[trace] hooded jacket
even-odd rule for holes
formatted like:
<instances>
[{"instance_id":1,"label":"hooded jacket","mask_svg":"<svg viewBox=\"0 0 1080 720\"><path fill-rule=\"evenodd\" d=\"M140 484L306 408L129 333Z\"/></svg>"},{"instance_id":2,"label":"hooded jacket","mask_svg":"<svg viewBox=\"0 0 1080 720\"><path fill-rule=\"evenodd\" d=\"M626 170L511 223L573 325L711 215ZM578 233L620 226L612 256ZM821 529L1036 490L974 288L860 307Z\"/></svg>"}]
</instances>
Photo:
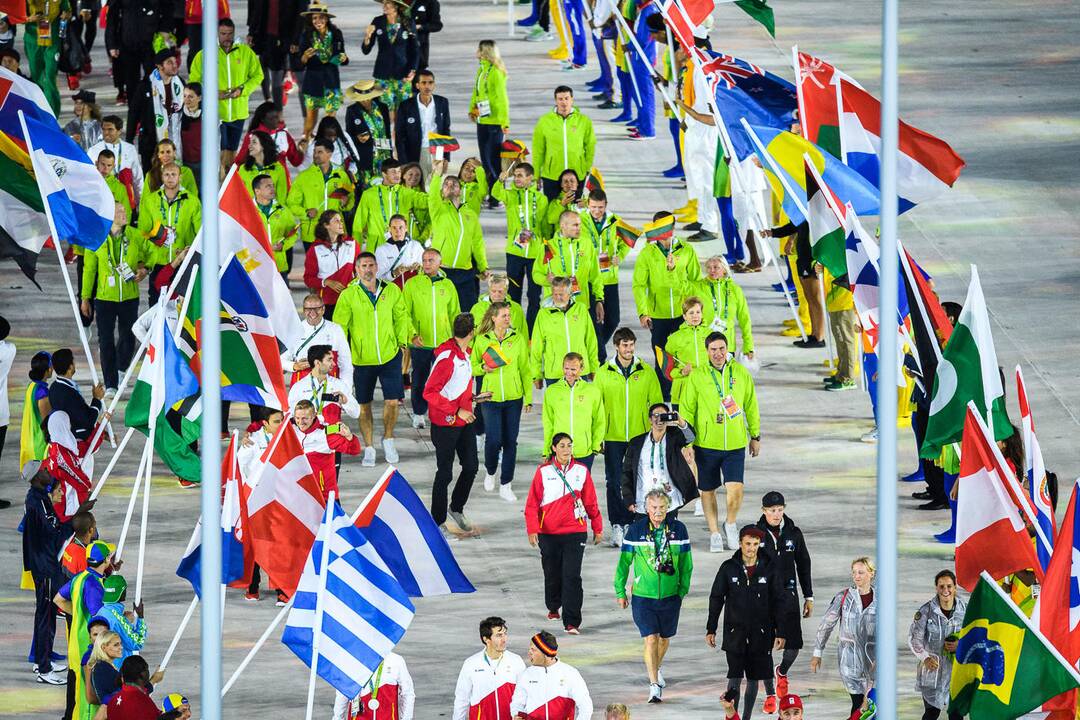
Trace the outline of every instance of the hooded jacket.
<instances>
[{"instance_id":1,"label":"hooded jacket","mask_svg":"<svg viewBox=\"0 0 1080 720\"><path fill-rule=\"evenodd\" d=\"M710 594L706 633L716 634L720 613L724 611L722 650L727 652L753 654L771 652L775 637L785 637L780 609L784 600L780 581L775 572L776 567L767 556L759 553L752 574L748 573L741 556L741 550L736 550L731 557L722 564L716 574Z\"/></svg>"}]
</instances>

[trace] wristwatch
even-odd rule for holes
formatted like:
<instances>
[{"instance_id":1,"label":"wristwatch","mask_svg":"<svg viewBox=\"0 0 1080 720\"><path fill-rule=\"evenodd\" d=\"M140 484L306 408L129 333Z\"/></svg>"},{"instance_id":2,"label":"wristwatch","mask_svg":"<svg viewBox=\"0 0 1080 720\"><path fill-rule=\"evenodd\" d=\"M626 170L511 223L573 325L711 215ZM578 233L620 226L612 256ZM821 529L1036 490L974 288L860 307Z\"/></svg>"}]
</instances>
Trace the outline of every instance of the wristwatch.
<instances>
[{"instance_id":1,"label":"wristwatch","mask_svg":"<svg viewBox=\"0 0 1080 720\"><path fill-rule=\"evenodd\" d=\"M750 439L750 440L755 441L760 441L761 437L760 435L756 436L752 436Z\"/></svg>"}]
</instances>

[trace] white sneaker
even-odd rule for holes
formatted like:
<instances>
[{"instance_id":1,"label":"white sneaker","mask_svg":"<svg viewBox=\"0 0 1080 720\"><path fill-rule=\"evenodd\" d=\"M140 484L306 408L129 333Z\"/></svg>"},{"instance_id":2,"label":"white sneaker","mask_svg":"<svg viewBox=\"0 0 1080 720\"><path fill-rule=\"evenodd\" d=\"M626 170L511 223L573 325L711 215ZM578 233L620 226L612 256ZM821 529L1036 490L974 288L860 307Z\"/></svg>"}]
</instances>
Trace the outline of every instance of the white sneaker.
<instances>
[{"instance_id":1,"label":"white sneaker","mask_svg":"<svg viewBox=\"0 0 1080 720\"><path fill-rule=\"evenodd\" d=\"M492 492L495 490L496 476L491 474L485 474L483 485L485 492Z\"/></svg>"},{"instance_id":2,"label":"white sneaker","mask_svg":"<svg viewBox=\"0 0 1080 720\"><path fill-rule=\"evenodd\" d=\"M726 541L730 550L739 550L739 538L738 527L736 523L724 523L724 530L726 537Z\"/></svg>"},{"instance_id":3,"label":"white sneaker","mask_svg":"<svg viewBox=\"0 0 1080 720\"><path fill-rule=\"evenodd\" d=\"M111 388L106 388L104 395L104 400L111 400L116 394L116 388Z\"/></svg>"},{"instance_id":4,"label":"white sneaker","mask_svg":"<svg viewBox=\"0 0 1080 720\"><path fill-rule=\"evenodd\" d=\"M662 668L657 668L657 683L661 689L666 688L666 682L662 673Z\"/></svg>"},{"instance_id":5,"label":"white sneaker","mask_svg":"<svg viewBox=\"0 0 1080 720\"><path fill-rule=\"evenodd\" d=\"M611 546L617 548L621 548L625 535L625 526L616 524L612 526L611 541Z\"/></svg>"},{"instance_id":6,"label":"white sneaker","mask_svg":"<svg viewBox=\"0 0 1080 720\"><path fill-rule=\"evenodd\" d=\"M412 420L412 427L415 429L424 429L426 425L425 419L423 415L413 415Z\"/></svg>"},{"instance_id":7,"label":"white sneaker","mask_svg":"<svg viewBox=\"0 0 1080 720\"><path fill-rule=\"evenodd\" d=\"M662 702L662 688L659 684L651 683L650 686L648 703L658 703Z\"/></svg>"},{"instance_id":8,"label":"white sneaker","mask_svg":"<svg viewBox=\"0 0 1080 720\"><path fill-rule=\"evenodd\" d=\"M499 488L499 494L500 498L509 503L513 503L517 502L517 497L512 490L510 482L506 484L501 484Z\"/></svg>"},{"instance_id":9,"label":"white sneaker","mask_svg":"<svg viewBox=\"0 0 1080 720\"><path fill-rule=\"evenodd\" d=\"M126 375L126 371L120 371L119 374L119 380L118 387L123 386L124 386Z\"/></svg>"},{"instance_id":10,"label":"white sneaker","mask_svg":"<svg viewBox=\"0 0 1080 720\"><path fill-rule=\"evenodd\" d=\"M370 446L365 448L361 464L364 467L374 467L376 462L376 451L374 447Z\"/></svg>"},{"instance_id":11,"label":"white sneaker","mask_svg":"<svg viewBox=\"0 0 1080 720\"><path fill-rule=\"evenodd\" d=\"M724 544L723 535L720 533L713 533L710 535L709 552L712 553L720 553L724 551Z\"/></svg>"},{"instance_id":12,"label":"white sneaker","mask_svg":"<svg viewBox=\"0 0 1080 720\"><path fill-rule=\"evenodd\" d=\"M383 438L382 443L386 462L390 464L395 464L399 462L400 458L399 454L396 449L393 438Z\"/></svg>"},{"instance_id":13,"label":"white sneaker","mask_svg":"<svg viewBox=\"0 0 1080 720\"><path fill-rule=\"evenodd\" d=\"M703 506L700 499L696 501L694 511L694 516L703 516L704 514Z\"/></svg>"},{"instance_id":14,"label":"white sneaker","mask_svg":"<svg viewBox=\"0 0 1080 720\"><path fill-rule=\"evenodd\" d=\"M865 443L878 443L878 429L875 427L874 429L866 433L861 436L860 440Z\"/></svg>"},{"instance_id":15,"label":"white sneaker","mask_svg":"<svg viewBox=\"0 0 1080 720\"><path fill-rule=\"evenodd\" d=\"M68 680L66 668L65 670L53 670L47 673L37 673L37 681L41 683L53 685L66 685Z\"/></svg>"}]
</instances>

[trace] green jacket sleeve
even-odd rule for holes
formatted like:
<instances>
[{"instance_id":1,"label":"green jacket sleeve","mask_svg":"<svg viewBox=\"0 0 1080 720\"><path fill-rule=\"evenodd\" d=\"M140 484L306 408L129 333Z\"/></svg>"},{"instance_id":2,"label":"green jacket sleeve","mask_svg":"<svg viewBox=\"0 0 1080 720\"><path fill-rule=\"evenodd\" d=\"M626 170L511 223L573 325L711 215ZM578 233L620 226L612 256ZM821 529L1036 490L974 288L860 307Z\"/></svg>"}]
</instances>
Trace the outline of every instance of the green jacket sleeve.
<instances>
[{"instance_id":1,"label":"green jacket sleeve","mask_svg":"<svg viewBox=\"0 0 1080 720\"><path fill-rule=\"evenodd\" d=\"M482 199L488 195L490 188L490 182L482 165L478 165L475 169L477 188L480 198Z\"/></svg>"},{"instance_id":2,"label":"green jacket sleeve","mask_svg":"<svg viewBox=\"0 0 1080 720\"><path fill-rule=\"evenodd\" d=\"M663 396L656 371L647 372L647 379L648 387L646 395L648 400L646 409L657 403L663 402Z\"/></svg>"},{"instance_id":3,"label":"green jacket sleeve","mask_svg":"<svg viewBox=\"0 0 1080 720\"><path fill-rule=\"evenodd\" d=\"M83 278L80 295L82 300L89 300L95 289L97 284L97 272L98 258L96 252L88 251L84 253L83 272Z\"/></svg>"},{"instance_id":4,"label":"green jacket sleeve","mask_svg":"<svg viewBox=\"0 0 1080 720\"><path fill-rule=\"evenodd\" d=\"M544 261L545 250L542 248L534 261L531 272L532 281L541 288L548 288L550 285L547 276L549 268L549 263Z\"/></svg>"},{"instance_id":5,"label":"green jacket sleeve","mask_svg":"<svg viewBox=\"0 0 1080 720\"><path fill-rule=\"evenodd\" d=\"M361 195L357 203L357 209L354 215L352 226L352 236L357 243L361 243L365 238L365 234L370 197L366 189Z\"/></svg>"},{"instance_id":6,"label":"green jacket sleeve","mask_svg":"<svg viewBox=\"0 0 1080 720\"><path fill-rule=\"evenodd\" d=\"M586 324L586 360L588 373L595 373L599 368L597 339L594 325L590 319Z\"/></svg>"},{"instance_id":7,"label":"green jacket sleeve","mask_svg":"<svg viewBox=\"0 0 1080 720\"><path fill-rule=\"evenodd\" d=\"M507 75L493 67L492 72L488 72L487 93L491 111L491 120L497 120L498 125L505 128L509 127L509 107L507 88Z\"/></svg>"},{"instance_id":8,"label":"green jacket sleeve","mask_svg":"<svg viewBox=\"0 0 1080 720\"><path fill-rule=\"evenodd\" d=\"M393 323L397 337L397 342L399 346L404 346L408 345L410 340L411 320L403 299L399 294L398 300L395 304L393 310Z\"/></svg>"},{"instance_id":9,"label":"green jacket sleeve","mask_svg":"<svg viewBox=\"0 0 1080 720\"><path fill-rule=\"evenodd\" d=\"M305 178L301 172L294 181L290 189L286 199L286 206L293 215L297 218L306 218L306 212L303 188Z\"/></svg>"},{"instance_id":10,"label":"green jacket sleeve","mask_svg":"<svg viewBox=\"0 0 1080 720\"><path fill-rule=\"evenodd\" d=\"M644 255L644 250L648 248L647 244L635 263L632 279L632 291L635 303L636 311L639 316L647 315L649 306L648 299L649 295L648 278L649 270L647 261L642 261L647 259Z\"/></svg>"},{"instance_id":11,"label":"green jacket sleeve","mask_svg":"<svg viewBox=\"0 0 1080 720\"><path fill-rule=\"evenodd\" d=\"M683 384L679 404L679 414L689 423L694 427L695 435L699 438L703 436L705 429L697 426L696 412L698 401L695 382L693 381L694 373L691 373ZM337 314L337 310L335 307L335 318Z\"/></svg>"},{"instance_id":12,"label":"green jacket sleeve","mask_svg":"<svg viewBox=\"0 0 1080 720\"><path fill-rule=\"evenodd\" d=\"M475 270L482 273L488 270L488 263L486 255L486 248L484 243L482 229L478 217L475 223L471 223L472 227L471 249Z\"/></svg>"},{"instance_id":13,"label":"green jacket sleeve","mask_svg":"<svg viewBox=\"0 0 1080 720\"><path fill-rule=\"evenodd\" d=\"M678 596L685 597L688 593L690 589L693 566L692 553L688 544L685 549L681 554L681 561L679 565L679 575L677 588Z\"/></svg>"},{"instance_id":14,"label":"green jacket sleeve","mask_svg":"<svg viewBox=\"0 0 1080 720\"><path fill-rule=\"evenodd\" d=\"M543 174L544 161L544 157L546 150L546 139L544 135L544 120L545 116L541 116L534 129L532 144L532 164L538 178L542 178Z\"/></svg>"},{"instance_id":15,"label":"green jacket sleeve","mask_svg":"<svg viewBox=\"0 0 1080 720\"><path fill-rule=\"evenodd\" d=\"M595 454L600 452L606 433L607 423L605 406L599 389L596 389L596 405L595 410L592 416L592 435L593 445L591 451ZM594 373L597 367L594 363Z\"/></svg>"},{"instance_id":16,"label":"green jacket sleeve","mask_svg":"<svg viewBox=\"0 0 1080 720\"><path fill-rule=\"evenodd\" d=\"M509 200L510 194L507 189L504 181L496 179L495 183L491 186L490 190L493 197L506 205L507 214L509 217L511 210Z\"/></svg>"},{"instance_id":17,"label":"green jacket sleeve","mask_svg":"<svg viewBox=\"0 0 1080 720\"><path fill-rule=\"evenodd\" d=\"M297 223L297 219L288 208L283 207L281 211L275 217L276 235L282 239L282 250L286 251L290 249L295 245L299 232L295 232Z\"/></svg>"},{"instance_id":18,"label":"green jacket sleeve","mask_svg":"<svg viewBox=\"0 0 1080 720\"><path fill-rule=\"evenodd\" d=\"M357 347L358 343L353 343L351 324L351 316L353 312L352 303L352 298L354 291L349 287L339 295L338 301L334 308L334 318L333 322L339 325L343 330L352 348Z\"/></svg>"},{"instance_id":19,"label":"green jacket sleeve","mask_svg":"<svg viewBox=\"0 0 1080 720\"><path fill-rule=\"evenodd\" d=\"M247 78L242 87L241 98L246 103L248 98L253 92L261 87L264 76L264 73L258 57L250 47L246 46L241 46L242 50L245 54L245 62L248 71Z\"/></svg>"},{"instance_id":20,"label":"green jacket sleeve","mask_svg":"<svg viewBox=\"0 0 1080 720\"><path fill-rule=\"evenodd\" d=\"M751 377L749 371L744 371L746 385L749 389L744 399L743 410L746 415L747 423L750 437L760 435L760 418L756 395L756 390Z\"/></svg>"},{"instance_id":21,"label":"green jacket sleeve","mask_svg":"<svg viewBox=\"0 0 1080 720\"><path fill-rule=\"evenodd\" d=\"M747 303L741 287L735 286L735 293L736 301L735 314L740 329L742 340L742 353L748 353L754 352L754 345L751 322Z\"/></svg>"},{"instance_id":22,"label":"green jacket sleeve","mask_svg":"<svg viewBox=\"0 0 1080 720\"><path fill-rule=\"evenodd\" d=\"M518 345L518 356L515 360L517 363L522 387L523 399L523 405L532 405L532 386L533 374L528 347L527 335L523 333L526 343Z\"/></svg>"},{"instance_id":23,"label":"green jacket sleeve","mask_svg":"<svg viewBox=\"0 0 1080 720\"><path fill-rule=\"evenodd\" d=\"M542 456L546 456L550 449L551 444L551 440L554 434L554 425L556 413L554 403L551 399L549 391L545 389L543 397L542 423L544 432L544 441L541 452Z\"/></svg>"},{"instance_id":24,"label":"green jacket sleeve","mask_svg":"<svg viewBox=\"0 0 1080 720\"><path fill-rule=\"evenodd\" d=\"M487 340L476 339L473 344L470 358L471 372L474 377L483 377L485 374L482 368L482 354L489 344Z\"/></svg>"},{"instance_id":25,"label":"green jacket sleeve","mask_svg":"<svg viewBox=\"0 0 1080 720\"><path fill-rule=\"evenodd\" d=\"M584 147L584 158L585 164L584 171L587 172L592 168L595 154L596 140L594 129L591 120L587 119L585 130Z\"/></svg>"},{"instance_id":26,"label":"green jacket sleeve","mask_svg":"<svg viewBox=\"0 0 1080 720\"><path fill-rule=\"evenodd\" d=\"M593 304L604 301L604 288L601 276L599 270L599 263L598 256L590 249L590 257L588 261L588 282L593 300Z\"/></svg>"},{"instance_id":27,"label":"green jacket sleeve","mask_svg":"<svg viewBox=\"0 0 1080 720\"><path fill-rule=\"evenodd\" d=\"M191 64L189 75L189 83L194 82L201 83L203 78L203 59L204 53L201 49L195 56Z\"/></svg>"},{"instance_id":28,"label":"green jacket sleeve","mask_svg":"<svg viewBox=\"0 0 1080 720\"><path fill-rule=\"evenodd\" d=\"M442 197L442 191L443 177L436 173L431 176L427 192L428 208L433 224L439 222L446 212L446 203Z\"/></svg>"},{"instance_id":29,"label":"green jacket sleeve","mask_svg":"<svg viewBox=\"0 0 1080 720\"><path fill-rule=\"evenodd\" d=\"M533 378L534 382L543 379L543 360L544 338L538 325L539 321L539 315L536 321L537 325L534 325L534 334L532 342L530 344L530 363L533 374ZM84 293L87 286L84 281ZM546 397L544 404L546 408Z\"/></svg>"},{"instance_id":30,"label":"green jacket sleeve","mask_svg":"<svg viewBox=\"0 0 1080 720\"><path fill-rule=\"evenodd\" d=\"M616 598L622 599L626 599L626 585L629 574L629 570L633 559L633 550L624 549L629 546L624 546L620 553L616 568L614 579L614 589Z\"/></svg>"}]
</instances>

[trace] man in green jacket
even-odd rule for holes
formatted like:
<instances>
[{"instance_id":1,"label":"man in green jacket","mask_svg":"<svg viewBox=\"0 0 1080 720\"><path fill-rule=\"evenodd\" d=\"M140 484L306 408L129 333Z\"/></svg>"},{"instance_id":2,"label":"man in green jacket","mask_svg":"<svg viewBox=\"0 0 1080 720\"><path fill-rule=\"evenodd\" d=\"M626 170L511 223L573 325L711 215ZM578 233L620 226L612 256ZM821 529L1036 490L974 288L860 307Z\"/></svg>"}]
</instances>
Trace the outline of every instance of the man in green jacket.
<instances>
[{"instance_id":1,"label":"man in green jacket","mask_svg":"<svg viewBox=\"0 0 1080 720\"><path fill-rule=\"evenodd\" d=\"M514 163L512 187L507 187L508 171L502 172L492 189L492 196L504 204L507 224L506 260L507 275L511 281L510 296L515 303L521 303L527 280L528 313L526 318L531 332L540 303L541 289L532 278L532 271L535 260L541 256L545 232L543 219L547 210L548 198L534 186L534 168L529 162Z\"/></svg>"},{"instance_id":2,"label":"man in green jacket","mask_svg":"<svg viewBox=\"0 0 1080 720\"><path fill-rule=\"evenodd\" d=\"M486 277L488 266L482 232L478 216L461 201L461 180L456 176L445 177L448 160L435 161L428 191L428 207L432 225L431 241L430 246L440 250L443 260L443 269L458 291L459 300L462 307L471 308L477 301L479 294L479 276Z\"/></svg>"},{"instance_id":3,"label":"man in green jacket","mask_svg":"<svg viewBox=\"0 0 1080 720\"><path fill-rule=\"evenodd\" d=\"M751 457L757 457L760 449L760 420L753 378L743 366L728 358L728 343L723 333L713 331L705 339L709 363L693 371L685 382L680 401L680 413L693 427L695 434L695 453L702 504L710 531L710 552L723 552L725 535L729 550L739 549L737 514L743 498L744 468L747 448ZM726 519L723 535L718 528L716 490L722 485L726 488Z\"/></svg>"},{"instance_id":4,"label":"man in green jacket","mask_svg":"<svg viewBox=\"0 0 1080 720\"><path fill-rule=\"evenodd\" d=\"M495 273L489 276L488 283L488 293L480 297L470 310L474 318L476 327L479 328L489 307L495 303L506 303L510 306L511 320L511 328L528 342L530 335L530 327L528 326L525 313L521 305L509 297L510 281L507 275Z\"/></svg>"},{"instance_id":5,"label":"man in green jacket","mask_svg":"<svg viewBox=\"0 0 1080 720\"><path fill-rule=\"evenodd\" d=\"M154 286L161 268L172 261L183 249L192 245L201 226L201 204L198 196L180 187L180 167L173 162L162 167L162 186L155 191L145 193L141 198L137 228L147 240L146 247L146 266L151 269L148 297L150 307L156 306L160 292Z\"/></svg>"},{"instance_id":6,"label":"man in green jacket","mask_svg":"<svg viewBox=\"0 0 1080 720\"><path fill-rule=\"evenodd\" d=\"M354 185L345 170L332 164L333 145L325 140L319 139L314 141L313 164L294 178L288 194L286 204L291 213L300 220L300 237L306 250L314 241L314 230L319 216L326 210L336 210L345 214L352 206Z\"/></svg>"},{"instance_id":7,"label":"man in green jacket","mask_svg":"<svg viewBox=\"0 0 1080 720\"><path fill-rule=\"evenodd\" d=\"M554 90L555 108L539 118L534 128L532 153L533 163L540 175L540 186L550 201L562 194L558 178L565 169L573 169L580 180L585 178L593 164L596 140L591 120L574 107L573 89L563 84Z\"/></svg>"},{"instance_id":8,"label":"man in green jacket","mask_svg":"<svg viewBox=\"0 0 1080 720\"><path fill-rule=\"evenodd\" d=\"M90 297L95 296L94 312L97 321L100 357L107 398L111 398L118 388L120 367L127 369L134 353L135 339L132 329L139 313L139 283L147 277L146 260L149 254L144 236L129 224L123 207L117 203L113 222L109 234L97 251L85 253L81 294L81 313L88 318L91 314Z\"/></svg>"},{"instance_id":9,"label":"man in green jacket","mask_svg":"<svg viewBox=\"0 0 1080 720\"><path fill-rule=\"evenodd\" d=\"M635 264L632 279L632 287L636 308L641 326L651 331L651 341L654 348L664 348L668 337L681 325L682 302L689 293L690 284L701 278L701 268L697 255L692 246L678 240L671 234L646 245L639 254ZM660 373L660 381L665 400L670 401L671 382ZM663 219L671 213L663 212L654 215L654 221Z\"/></svg>"},{"instance_id":10,"label":"man in green jacket","mask_svg":"<svg viewBox=\"0 0 1080 720\"><path fill-rule=\"evenodd\" d=\"M562 360L567 353L574 352L584 357L582 370L586 375L594 373L598 365L595 330L592 320L585 305L573 299L570 292L571 282L569 278L557 277L552 282L551 304L542 308L538 314L532 337L531 360L537 388L555 383L562 375Z\"/></svg>"},{"instance_id":11,"label":"man in green jacket","mask_svg":"<svg viewBox=\"0 0 1080 720\"><path fill-rule=\"evenodd\" d=\"M577 352L570 352L564 356L562 364L563 377L545 390L543 400L544 448L550 447L552 436L561 432L569 434L574 445L574 457L591 470L595 454L601 451L606 425L606 418L603 400L596 386L582 379L583 358Z\"/></svg>"},{"instance_id":12,"label":"man in green jacket","mask_svg":"<svg viewBox=\"0 0 1080 720\"><path fill-rule=\"evenodd\" d=\"M243 136L245 122L249 115L249 99L252 92L261 87L264 75L261 64L255 52L247 45L235 44L235 24L230 18L220 18L218 25L218 65L221 174L225 174L232 163ZM195 55L190 67L190 82L203 82L204 48Z\"/></svg>"},{"instance_id":13,"label":"man in green jacket","mask_svg":"<svg viewBox=\"0 0 1080 720\"><path fill-rule=\"evenodd\" d=\"M596 188L589 193L587 209L579 213L583 237L590 241L597 260L597 266L602 288L603 318L597 318L597 333L599 360L602 364L606 359L606 345L620 323L619 264L628 255L631 247L617 237L616 228L620 217L608 211L608 197L602 189Z\"/></svg>"},{"instance_id":14,"label":"man in green jacket","mask_svg":"<svg viewBox=\"0 0 1080 720\"><path fill-rule=\"evenodd\" d=\"M356 261L356 278L340 295L335 310L334 322L340 325L346 334L352 354L354 390L361 406L360 426L364 447L362 467L375 466L376 453L373 443L373 417L371 408L376 382L380 384L384 400L383 420L384 428L382 444L387 463L398 463L399 456L394 445L393 433L398 411L398 404L404 397L401 350L409 341L410 322L401 290L394 283L384 283L376 279L377 265L375 257L371 252L361 252Z\"/></svg>"},{"instance_id":15,"label":"man in green jacket","mask_svg":"<svg viewBox=\"0 0 1080 720\"><path fill-rule=\"evenodd\" d=\"M292 262L292 250L298 235L298 222L294 215L276 199L276 188L273 178L267 174L259 174L252 179L252 188L255 202L269 237L277 268L287 285Z\"/></svg>"},{"instance_id":16,"label":"man in green jacket","mask_svg":"<svg viewBox=\"0 0 1080 720\"><path fill-rule=\"evenodd\" d=\"M133 217L132 210L132 199L128 194L126 186L115 176L116 155L107 148L100 151L95 162L96 168L105 181L115 202L123 206L127 217Z\"/></svg>"},{"instance_id":17,"label":"man in green jacket","mask_svg":"<svg viewBox=\"0 0 1080 720\"><path fill-rule=\"evenodd\" d=\"M359 243L365 241L364 249L373 252L387 241L386 235L390 219L396 214L406 217L418 210L422 211L427 208L427 195L420 191L402 186L400 163L392 158L387 158L381 165L382 183L368 188L362 192L353 222L352 230L353 238Z\"/></svg>"},{"instance_id":18,"label":"man in green jacket","mask_svg":"<svg viewBox=\"0 0 1080 720\"><path fill-rule=\"evenodd\" d=\"M563 210L559 216L559 230L550 240L545 242L544 253L533 266L532 280L542 287L544 296L549 295L551 282L554 277L569 277L572 282L571 294L603 320L605 309L603 305L604 294L597 257L592 243L581 237L582 219L575 210Z\"/></svg>"},{"instance_id":19,"label":"man in green jacket","mask_svg":"<svg viewBox=\"0 0 1080 720\"><path fill-rule=\"evenodd\" d=\"M655 370L635 356L636 336L630 328L624 327L616 330L613 337L615 350L614 358L602 364L596 374L594 383L600 391L604 404L607 423L604 439L605 477L607 489L607 504L609 524L613 528L612 538L616 535L615 527L626 528L635 518L623 501L621 489L623 461L627 446L631 439L649 430L649 407L663 400Z\"/></svg>"},{"instance_id":20,"label":"man in green jacket","mask_svg":"<svg viewBox=\"0 0 1080 720\"><path fill-rule=\"evenodd\" d=\"M440 269L441 255L436 248L428 248L423 253L421 267L423 271L405 282L403 293L406 310L410 321L411 395L411 403L414 416L413 424L422 427L417 418L423 419L429 406L422 396L434 357L434 349L451 337L453 320L461 311L456 288Z\"/></svg>"}]
</instances>

